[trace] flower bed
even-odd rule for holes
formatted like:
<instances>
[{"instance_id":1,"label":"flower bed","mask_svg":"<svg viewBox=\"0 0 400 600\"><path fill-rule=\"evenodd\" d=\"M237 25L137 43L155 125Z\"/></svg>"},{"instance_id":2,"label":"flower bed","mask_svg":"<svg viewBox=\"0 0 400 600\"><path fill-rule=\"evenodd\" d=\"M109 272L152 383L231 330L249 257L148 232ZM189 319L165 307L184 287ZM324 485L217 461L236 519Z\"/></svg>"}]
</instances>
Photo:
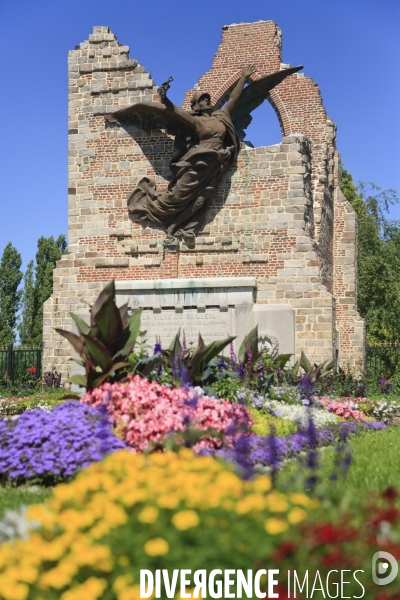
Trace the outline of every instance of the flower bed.
<instances>
[{"instance_id":1,"label":"flower bed","mask_svg":"<svg viewBox=\"0 0 400 600\"><path fill-rule=\"evenodd\" d=\"M3 600L26 600L37 598L44 600L94 600L104 598L112 600L136 600L140 598L139 569L167 569L170 578L174 569L204 569L209 573L214 569L241 569L279 568L280 599L285 600L287 571L296 569L301 581L307 569L312 583L317 571L326 589L327 574L330 570L330 592L334 598L336 580L340 581L340 569L347 569L345 593L347 597L361 597L362 590L349 571L359 570L358 577L365 589L365 600L394 599L399 597L400 586L397 580L385 587L385 596L380 596L371 576L371 557L379 548L399 556L400 511L397 491L388 489L380 501L359 507L357 514L343 514L334 523L326 518L326 509L303 493L284 494L271 489L271 479L265 475L248 482L241 481L228 466L210 457L195 456L188 448L178 452L146 456L125 451L117 452L79 474L74 481L56 486L53 496L45 504L29 507L26 517L40 528L31 530L29 539L5 543L0 549L0 593ZM260 589L267 590L264 579ZM339 575L331 574L335 568Z\"/></svg>"},{"instance_id":2,"label":"flower bed","mask_svg":"<svg viewBox=\"0 0 400 600\"><path fill-rule=\"evenodd\" d=\"M28 541L18 540L0 547L0 592L4 600L34 598L69 600L104 598L123 600L139 598L139 568L160 569L160 556L164 568L214 569L217 563L218 568L252 569L255 561L265 562L276 549L278 543L292 537L291 529L298 523L305 520L309 509L315 509L319 503L303 494L286 495L272 491L270 478L265 475L252 482L243 482L225 465L210 457L197 457L187 448L178 453L153 454L147 457L124 451L113 454L100 463L91 465L73 481L56 487L52 498L46 504L29 507L27 517L42 525L42 530L33 533Z\"/></svg>"},{"instance_id":3,"label":"flower bed","mask_svg":"<svg viewBox=\"0 0 400 600\"><path fill-rule=\"evenodd\" d=\"M243 441L240 447L226 448L206 451L207 453L238 464L245 462L251 465L277 465L284 460L290 458L303 451L314 447L314 445L320 447L334 444L337 438L346 438L350 435L357 435L364 430L376 431L387 428L383 422L352 422L338 423L335 429L315 429L315 436L311 440L309 434L305 429L286 437L258 436L250 437L244 446Z\"/></svg>"},{"instance_id":4,"label":"flower bed","mask_svg":"<svg viewBox=\"0 0 400 600\"><path fill-rule=\"evenodd\" d=\"M223 442L230 447L238 437L248 434L253 421L251 415L245 406L222 399L208 398L201 389L188 390L184 388L171 388L138 376L128 376L128 383L106 383L83 396L80 402L94 406L106 406L111 418L115 421L117 434L135 451L140 452L148 449L153 445L163 443L171 434L186 431L190 423L198 431L214 431L221 435L214 437L204 437L193 446L197 450L208 447L221 447Z\"/></svg>"},{"instance_id":5,"label":"flower bed","mask_svg":"<svg viewBox=\"0 0 400 600\"><path fill-rule=\"evenodd\" d=\"M76 402L67 402L48 412L39 409L26 411L15 420L5 421L0 419L0 477L3 482L21 483L29 480L51 485L62 479L71 477L80 469L95 461L99 461L108 453L125 447L124 443L113 434L107 413L100 408L92 408Z\"/></svg>"}]
</instances>

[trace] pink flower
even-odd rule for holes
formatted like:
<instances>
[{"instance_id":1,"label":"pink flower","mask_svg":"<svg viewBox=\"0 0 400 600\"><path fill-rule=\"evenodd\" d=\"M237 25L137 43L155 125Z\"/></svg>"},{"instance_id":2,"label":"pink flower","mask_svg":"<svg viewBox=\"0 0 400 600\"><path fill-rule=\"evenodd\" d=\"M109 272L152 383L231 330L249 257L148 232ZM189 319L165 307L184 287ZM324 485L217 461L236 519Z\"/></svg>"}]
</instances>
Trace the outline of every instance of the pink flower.
<instances>
[{"instance_id":1,"label":"pink flower","mask_svg":"<svg viewBox=\"0 0 400 600\"><path fill-rule=\"evenodd\" d=\"M324 396L319 398L319 401L331 412L346 419L365 420L365 414L360 410L353 408L354 402L351 398L346 398L342 401L335 399L333 400L328 397Z\"/></svg>"},{"instance_id":2,"label":"pink flower","mask_svg":"<svg viewBox=\"0 0 400 600\"><path fill-rule=\"evenodd\" d=\"M248 432L253 422L250 414L243 405L234 404L224 399L215 399L204 396L197 399L195 392L180 388L170 388L137 376L128 376L128 383L106 383L83 396L81 402L95 406L105 404L111 417L115 422L116 432L136 452L144 451L150 443L161 443L169 434L184 431L189 420L198 431L212 429L221 433L227 445L232 445L238 437ZM222 440L205 436L194 446L195 450L222 446Z\"/></svg>"}]
</instances>

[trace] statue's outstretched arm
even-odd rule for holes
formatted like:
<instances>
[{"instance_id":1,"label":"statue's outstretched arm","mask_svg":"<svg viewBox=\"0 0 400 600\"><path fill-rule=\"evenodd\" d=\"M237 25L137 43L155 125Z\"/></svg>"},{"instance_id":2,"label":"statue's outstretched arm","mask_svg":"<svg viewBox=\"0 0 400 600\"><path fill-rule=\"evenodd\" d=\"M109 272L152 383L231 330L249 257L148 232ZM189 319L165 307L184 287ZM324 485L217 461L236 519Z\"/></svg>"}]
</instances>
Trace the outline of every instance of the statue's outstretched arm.
<instances>
[{"instance_id":1,"label":"statue's outstretched arm","mask_svg":"<svg viewBox=\"0 0 400 600\"><path fill-rule=\"evenodd\" d=\"M255 65L251 65L242 69L242 74L235 87L231 93L229 100L224 108L228 113L232 114L243 90L245 83L256 70Z\"/></svg>"},{"instance_id":2,"label":"statue's outstretched arm","mask_svg":"<svg viewBox=\"0 0 400 600\"><path fill-rule=\"evenodd\" d=\"M179 117L184 121L192 126L194 125L194 117L188 112L172 103L170 99L167 97L166 93L169 86L167 88L164 83L163 85L159 87L158 92L160 96L162 102L165 106L168 112L173 113Z\"/></svg>"}]
</instances>

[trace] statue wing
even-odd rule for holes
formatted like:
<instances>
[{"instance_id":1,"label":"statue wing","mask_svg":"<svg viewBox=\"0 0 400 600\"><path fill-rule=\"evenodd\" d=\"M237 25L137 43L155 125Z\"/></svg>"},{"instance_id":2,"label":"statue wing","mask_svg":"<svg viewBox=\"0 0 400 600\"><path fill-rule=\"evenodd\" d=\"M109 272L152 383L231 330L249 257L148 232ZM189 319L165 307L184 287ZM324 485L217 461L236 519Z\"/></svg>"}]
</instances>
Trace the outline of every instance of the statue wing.
<instances>
[{"instance_id":1,"label":"statue wing","mask_svg":"<svg viewBox=\"0 0 400 600\"><path fill-rule=\"evenodd\" d=\"M252 81L242 92L231 115L235 128L241 140L245 137L244 131L251 121L250 113L261 104L268 96L271 90L280 83L287 77L301 70L304 66L298 66L292 68L284 69L262 77L256 81Z\"/></svg>"},{"instance_id":2,"label":"statue wing","mask_svg":"<svg viewBox=\"0 0 400 600\"><path fill-rule=\"evenodd\" d=\"M106 121L110 123L120 123L123 125L133 125L145 130L155 130L160 129L167 130L167 133L176 136L187 137L191 136L193 132L189 124L178 115L167 110L166 106L160 102L140 102L115 112L105 115Z\"/></svg>"}]
</instances>

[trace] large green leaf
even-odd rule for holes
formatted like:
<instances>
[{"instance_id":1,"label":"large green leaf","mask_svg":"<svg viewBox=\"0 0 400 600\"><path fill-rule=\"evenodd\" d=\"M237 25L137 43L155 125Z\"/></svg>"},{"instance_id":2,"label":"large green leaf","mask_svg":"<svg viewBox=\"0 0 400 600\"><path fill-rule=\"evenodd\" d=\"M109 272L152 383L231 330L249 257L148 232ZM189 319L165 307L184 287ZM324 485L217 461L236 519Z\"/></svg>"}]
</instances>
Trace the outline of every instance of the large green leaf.
<instances>
[{"instance_id":1,"label":"large green leaf","mask_svg":"<svg viewBox=\"0 0 400 600\"><path fill-rule=\"evenodd\" d=\"M83 350L83 343L81 337L71 332L56 328L55 331L64 337L70 342L74 349L78 354L81 354Z\"/></svg>"},{"instance_id":2,"label":"large green leaf","mask_svg":"<svg viewBox=\"0 0 400 600\"><path fill-rule=\"evenodd\" d=\"M282 369L286 366L290 359L292 355L292 354L287 353L289 354L281 354L276 357L273 362L273 363L275 367L279 367Z\"/></svg>"},{"instance_id":3,"label":"large green leaf","mask_svg":"<svg viewBox=\"0 0 400 600\"><path fill-rule=\"evenodd\" d=\"M139 361L138 362L135 367L134 372L146 376L150 374L162 361L162 353L157 353L157 354Z\"/></svg>"},{"instance_id":4,"label":"large green leaf","mask_svg":"<svg viewBox=\"0 0 400 600\"><path fill-rule=\"evenodd\" d=\"M302 350L301 355L300 362L300 366L305 370L303 371L308 372L311 370L312 366L310 362L307 358L304 352Z\"/></svg>"},{"instance_id":5,"label":"large green leaf","mask_svg":"<svg viewBox=\"0 0 400 600\"><path fill-rule=\"evenodd\" d=\"M117 351L114 356L114 360L115 358L120 357L123 359L129 356L133 349L135 345L138 335L139 335L142 309L138 309L131 313L129 324L129 328L125 329L120 343L117 347Z\"/></svg>"},{"instance_id":6,"label":"large green leaf","mask_svg":"<svg viewBox=\"0 0 400 600\"><path fill-rule=\"evenodd\" d=\"M67 380L71 383L76 384L82 387L87 387L87 380L85 376L83 375L73 375Z\"/></svg>"},{"instance_id":7,"label":"large green leaf","mask_svg":"<svg viewBox=\"0 0 400 600\"><path fill-rule=\"evenodd\" d=\"M114 300L115 296L115 283L113 279L112 281L108 283L99 295L95 301L91 309L91 326L93 327L96 322L96 318L97 314L103 305L105 303L111 300Z\"/></svg>"},{"instance_id":8,"label":"large green leaf","mask_svg":"<svg viewBox=\"0 0 400 600\"><path fill-rule=\"evenodd\" d=\"M179 329L172 341L169 350L170 352L172 357L175 358L182 355L182 347L180 341L180 327Z\"/></svg>"},{"instance_id":9,"label":"large green leaf","mask_svg":"<svg viewBox=\"0 0 400 600\"><path fill-rule=\"evenodd\" d=\"M248 352L250 349L252 355L251 362L252 363L257 359L259 355L258 340L258 325L256 325L245 337L241 344L239 349L238 356L239 361L243 363L247 362L248 356Z\"/></svg>"},{"instance_id":10,"label":"large green leaf","mask_svg":"<svg viewBox=\"0 0 400 600\"><path fill-rule=\"evenodd\" d=\"M123 329L125 330L129 325L129 319L128 308L128 304L126 303L119 308L122 324Z\"/></svg>"},{"instance_id":11,"label":"large green leaf","mask_svg":"<svg viewBox=\"0 0 400 600\"><path fill-rule=\"evenodd\" d=\"M99 309L94 317L95 323L100 333L101 337L111 354L114 354L114 352L123 335L123 329L121 315L119 310L115 303L115 299L109 296Z\"/></svg>"},{"instance_id":12,"label":"large green leaf","mask_svg":"<svg viewBox=\"0 0 400 600\"><path fill-rule=\"evenodd\" d=\"M108 372L112 368L113 362L112 357L109 351L105 345L99 340L88 335L83 335L84 341L84 347L85 351L92 360L95 366L99 366L103 373Z\"/></svg>"},{"instance_id":13,"label":"large green leaf","mask_svg":"<svg viewBox=\"0 0 400 600\"><path fill-rule=\"evenodd\" d=\"M79 316L72 313L70 313L71 318L73 319L78 329L79 333L83 334L87 334L89 332L90 328L88 324L80 317Z\"/></svg>"},{"instance_id":14,"label":"large green leaf","mask_svg":"<svg viewBox=\"0 0 400 600\"><path fill-rule=\"evenodd\" d=\"M204 367L227 346L236 338L231 336L222 340L217 340L206 346L199 335L199 345L194 354L191 361L191 376L194 378L202 373ZM201 346L200 339L202 343Z\"/></svg>"}]
</instances>

